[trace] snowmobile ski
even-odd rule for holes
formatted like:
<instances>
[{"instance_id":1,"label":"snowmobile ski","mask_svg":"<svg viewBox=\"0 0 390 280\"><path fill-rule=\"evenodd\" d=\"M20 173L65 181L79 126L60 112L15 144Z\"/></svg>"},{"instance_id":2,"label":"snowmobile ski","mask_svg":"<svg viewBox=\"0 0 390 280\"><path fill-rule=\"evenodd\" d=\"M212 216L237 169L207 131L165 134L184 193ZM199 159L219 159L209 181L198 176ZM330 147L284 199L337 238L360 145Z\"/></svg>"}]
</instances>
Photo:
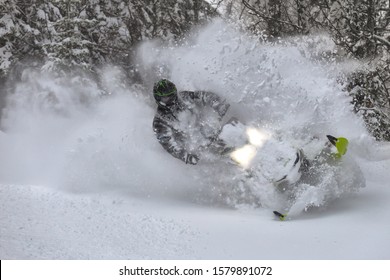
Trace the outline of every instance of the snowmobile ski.
<instances>
[{"instance_id":1,"label":"snowmobile ski","mask_svg":"<svg viewBox=\"0 0 390 280\"><path fill-rule=\"evenodd\" d=\"M278 220L284 221L287 215L281 213L277 211L273 211L273 213L280 219Z\"/></svg>"}]
</instances>

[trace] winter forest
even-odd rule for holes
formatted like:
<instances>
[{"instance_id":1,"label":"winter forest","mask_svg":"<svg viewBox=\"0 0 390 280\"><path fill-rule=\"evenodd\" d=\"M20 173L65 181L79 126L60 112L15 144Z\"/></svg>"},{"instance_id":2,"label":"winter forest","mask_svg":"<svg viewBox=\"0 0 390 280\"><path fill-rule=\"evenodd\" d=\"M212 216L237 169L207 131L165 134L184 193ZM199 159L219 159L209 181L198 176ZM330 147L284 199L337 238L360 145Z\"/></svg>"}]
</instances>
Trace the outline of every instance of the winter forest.
<instances>
[{"instance_id":1,"label":"winter forest","mask_svg":"<svg viewBox=\"0 0 390 280\"><path fill-rule=\"evenodd\" d=\"M390 225L386 219L390 214L390 54L390 0L64 0L0 0L0 259L390 259ZM179 91L212 91L230 104L225 117L206 119L201 125L218 126L218 135L233 139L231 147L247 149L253 156L247 166L239 166L231 154L203 155L192 165L171 156L160 144L152 127L157 105L152 93L154 83L163 77L174 81ZM224 130L230 117L238 119L243 128L237 135ZM200 129L189 120L180 125L197 133Z\"/></svg>"},{"instance_id":2,"label":"winter forest","mask_svg":"<svg viewBox=\"0 0 390 280\"><path fill-rule=\"evenodd\" d=\"M149 86L150 82L139 74L134 52L141 41L158 38L165 46L181 44L185 41L189 33L219 17L261 40L278 44L282 38L322 33L329 34L337 47L331 51L318 53L316 59L328 63L348 58L363 61L365 65L339 78L340 82L354 107L355 113L363 117L368 129L377 140L390 141L390 73L389 69L390 27L390 2L385 0L343 0L265 1L261 0L245 1L220 0L216 1L187 0L177 1L172 0L162 1L78 0L72 1L50 0L33 1L0 0L0 59L1 107L4 107L7 94L12 94L15 82L20 81L22 73L25 69L61 76L79 77L80 82L92 81L98 85L99 95L103 96L109 93L102 83L101 66L110 65L118 67L123 75L120 80L121 83L143 86ZM312 45L319 44L313 40Z\"/></svg>"}]
</instances>

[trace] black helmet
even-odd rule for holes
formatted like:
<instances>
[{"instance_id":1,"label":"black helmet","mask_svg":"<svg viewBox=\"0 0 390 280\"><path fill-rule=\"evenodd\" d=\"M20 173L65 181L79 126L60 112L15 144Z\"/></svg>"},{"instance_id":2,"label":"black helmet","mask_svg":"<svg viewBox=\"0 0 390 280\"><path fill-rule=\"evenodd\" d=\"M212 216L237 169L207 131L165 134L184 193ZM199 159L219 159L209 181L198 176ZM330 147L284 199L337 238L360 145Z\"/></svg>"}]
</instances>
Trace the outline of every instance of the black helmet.
<instances>
[{"instance_id":1,"label":"black helmet","mask_svg":"<svg viewBox=\"0 0 390 280\"><path fill-rule=\"evenodd\" d=\"M174 83L166 79L162 79L155 83L153 89L153 94L155 99L159 105L166 106L170 106L176 103L177 97L177 89Z\"/></svg>"}]
</instances>

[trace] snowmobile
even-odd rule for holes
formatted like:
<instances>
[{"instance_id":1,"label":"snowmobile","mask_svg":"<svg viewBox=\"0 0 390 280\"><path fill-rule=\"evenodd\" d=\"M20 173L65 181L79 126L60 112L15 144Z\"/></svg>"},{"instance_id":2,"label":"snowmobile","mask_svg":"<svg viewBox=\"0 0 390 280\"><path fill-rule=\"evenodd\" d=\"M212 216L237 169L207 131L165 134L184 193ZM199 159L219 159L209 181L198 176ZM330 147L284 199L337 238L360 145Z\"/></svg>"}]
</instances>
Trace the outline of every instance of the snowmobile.
<instances>
[{"instance_id":1,"label":"snowmobile","mask_svg":"<svg viewBox=\"0 0 390 280\"><path fill-rule=\"evenodd\" d=\"M347 151L349 142L346 138L329 135L325 137L312 137L308 140L299 142L287 137L284 133L262 129L258 127L248 126L233 118L222 127L218 137L221 142L225 144L224 154L235 164L241 167L247 178L255 179L259 184L269 184L278 193L286 198L286 202L281 211L273 211L280 220L284 220L288 215L293 216L307 209L310 205L319 206L325 202L329 196L335 196L335 192L340 193L344 191L340 185L345 184L351 189L361 187L364 181L359 167L354 163L343 164L343 159ZM347 178L355 177L360 178L358 182L343 182L343 171L347 172L360 173L356 176L350 173ZM325 180L324 173L336 180L329 183L335 185L330 187L320 180Z\"/></svg>"}]
</instances>

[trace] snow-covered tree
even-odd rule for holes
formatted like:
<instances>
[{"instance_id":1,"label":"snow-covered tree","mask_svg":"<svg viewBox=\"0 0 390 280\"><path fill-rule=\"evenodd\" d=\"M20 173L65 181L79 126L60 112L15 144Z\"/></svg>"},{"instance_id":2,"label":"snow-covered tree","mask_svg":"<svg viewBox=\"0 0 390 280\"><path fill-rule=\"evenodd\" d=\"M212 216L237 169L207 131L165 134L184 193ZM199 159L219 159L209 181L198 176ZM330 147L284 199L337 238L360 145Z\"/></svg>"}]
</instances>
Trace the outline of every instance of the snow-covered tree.
<instances>
[{"instance_id":1,"label":"snow-covered tree","mask_svg":"<svg viewBox=\"0 0 390 280\"><path fill-rule=\"evenodd\" d=\"M363 117L370 132L379 140L383 140L390 141L390 105L389 70L389 63L380 70L376 69L372 71L361 71L353 74L348 85L348 89L353 99L352 102L354 105L355 112Z\"/></svg>"},{"instance_id":2,"label":"snow-covered tree","mask_svg":"<svg viewBox=\"0 0 390 280\"><path fill-rule=\"evenodd\" d=\"M9 71L12 64L28 57L36 56L40 54L40 49L36 45L36 41L41 39L40 35L41 35L40 31L31 23L35 22L31 18L31 4L35 2L36 1L31 1L32 3L28 3L28 1L6 0L0 0L0 77L4 77Z\"/></svg>"},{"instance_id":3,"label":"snow-covered tree","mask_svg":"<svg viewBox=\"0 0 390 280\"><path fill-rule=\"evenodd\" d=\"M124 2L121 14L128 30L130 39L133 44L144 39L158 38L167 39L176 39L180 37L194 26L204 22L208 19L216 14L215 10L205 1L199 0L184 0L180 1L174 0L159 1L151 0L129 0Z\"/></svg>"},{"instance_id":4,"label":"snow-covered tree","mask_svg":"<svg viewBox=\"0 0 390 280\"><path fill-rule=\"evenodd\" d=\"M234 22L239 21L244 28L255 34L264 34L271 38L277 38L283 36L302 34L306 34L309 28L308 23L309 18L308 15L311 8L310 4L313 0L289 0L285 1L275 0L225 0L219 1L215 0L210 3Z\"/></svg>"},{"instance_id":5,"label":"snow-covered tree","mask_svg":"<svg viewBox=\"0 0 390 280\"><path fill-rule=\"evenodd\" d=\"M355 111L362 115L369 129L378 140L390 140L390 71L389 67L390 63L390 44L388 39L390 38L390 12L389 1L377 0L368 0L356 1L348 0L336 1L331 4L328 22L331 31L334 35L336 42L346 50L349 56L366 60L367 65L366 69L360 70L356 73L351 74L347 88L351 96Z\"/></svg>"},{"instance_id":6,"label":"snow-covered tree","mask_svg":"<svg viewBox=\"0 0 390 280\"><path fill-rule=\"evenodd\" d=\"M76 69L81 69L93 72L95 68L106 63L129 64L133 47L142 40L147 39L160 38L166 40L179 38L194 26L201 23L216 14L214 9L204 0L171 0L165 1L145 0L32 0L28 1L8 0L0 0L1 5L0 30L0 52L1 56L0 72L4 75L9 68L25 54L31 55L33 50L42 58L46 59L42 70L48 71L59 70L67 72Z\"/></svg>"}]
</instances>

